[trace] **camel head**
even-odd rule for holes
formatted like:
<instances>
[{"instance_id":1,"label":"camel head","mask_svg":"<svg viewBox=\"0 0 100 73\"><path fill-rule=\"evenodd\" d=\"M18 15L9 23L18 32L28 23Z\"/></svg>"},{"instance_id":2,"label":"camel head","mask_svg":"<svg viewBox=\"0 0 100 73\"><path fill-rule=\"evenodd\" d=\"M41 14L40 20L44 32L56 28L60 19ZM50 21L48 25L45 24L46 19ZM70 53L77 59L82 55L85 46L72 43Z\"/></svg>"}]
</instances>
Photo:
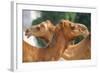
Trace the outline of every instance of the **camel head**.
<instances>
[{"instance_id":1,"label":"camel head","mask_svg":"<svg viewBox=\"0 0 100 73\"><path fill-rule=\"evenodd\" d=\"M65 36L65 38L69 39L70 40L74 39L76 37L81 36L79 35L86 36L89 34L88 30L86 26L82 24L74 23L68 20L61 20L59 24L58 23L58 27L59 25L62 30Z\"/></svg>"},{"instance_id":2,"label":"camel head","mask_svg":"<svg viewBox=\"0 0 100 73\"><path fill-rule=\"evenodd\" d=\"M37 37L41 37L39 38L44 37L48 35L53 35L51 34L53 30L54 31L55 26L52 24L50 20L46 20L46 21L39 23L41 24L35 25L34 25L26 29L25 34L27 37L33 36Z\"/></svg>"}]
</instances>

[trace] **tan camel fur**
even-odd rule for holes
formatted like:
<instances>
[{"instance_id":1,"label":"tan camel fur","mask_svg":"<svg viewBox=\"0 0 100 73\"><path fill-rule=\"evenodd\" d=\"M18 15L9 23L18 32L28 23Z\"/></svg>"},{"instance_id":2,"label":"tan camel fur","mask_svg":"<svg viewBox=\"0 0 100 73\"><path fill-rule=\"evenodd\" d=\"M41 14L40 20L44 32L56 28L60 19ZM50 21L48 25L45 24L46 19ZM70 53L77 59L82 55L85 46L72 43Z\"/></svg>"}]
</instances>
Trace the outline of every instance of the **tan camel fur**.
<instances>
[{"instance_id":1,"label":"tan camel fur","mask_svg":"<svg viewBox=\"0 0 100 73\"><path fill-rule=\"evenodd\" d=\"M64 59L69 60L78 60L87 59L91 59L91 41L90 37L92 36L89 35L77 44L73 45L69 45L68 48L67 48L62 56Z\"/></svg>"}]
</instances>

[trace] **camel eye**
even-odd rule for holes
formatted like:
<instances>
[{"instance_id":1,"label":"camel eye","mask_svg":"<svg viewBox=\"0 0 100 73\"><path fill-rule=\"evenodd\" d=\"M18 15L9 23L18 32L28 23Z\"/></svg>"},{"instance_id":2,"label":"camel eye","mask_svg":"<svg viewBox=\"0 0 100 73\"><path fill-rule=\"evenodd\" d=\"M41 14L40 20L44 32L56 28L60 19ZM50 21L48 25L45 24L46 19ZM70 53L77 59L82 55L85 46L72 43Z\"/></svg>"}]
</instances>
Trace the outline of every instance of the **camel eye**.
<instances>
[{"instance_id":1,"label":"camel eye","mask_svg":"<svg viewBox=\"0 0 100 73\"><path fill-rule=\"evenodd\" d=\"M40 30L40 27L36 27L37 30Z\"/></svg>"},{"instance_id":2,"label":"camel eye","mask_svg":"<svg viewBox=\"0 0 100 73\"><path fill-rule=\"evenodd\" d=\"M87 29L83 28L82 27L82 31L85 31Z\"/></svg>"},{"instance_id":3,"label":"camel eye","mask_svg":"<svg viewBox=\"0 0 100 73\"><path fill-rule=\"evenodd\" d=\"M74 30L75 28L75 26L72 26L71 29Z\"/></svg>"},{"instance_id":4,"label":"camel eye","mask_svg":"<svg viewBox=\"0 0 100 73\"><path fill-rule=\"evenodd\" d=\"M71 29L74 30L75 28L75 26L70 23Z\"/></svg>"}]
</instances>

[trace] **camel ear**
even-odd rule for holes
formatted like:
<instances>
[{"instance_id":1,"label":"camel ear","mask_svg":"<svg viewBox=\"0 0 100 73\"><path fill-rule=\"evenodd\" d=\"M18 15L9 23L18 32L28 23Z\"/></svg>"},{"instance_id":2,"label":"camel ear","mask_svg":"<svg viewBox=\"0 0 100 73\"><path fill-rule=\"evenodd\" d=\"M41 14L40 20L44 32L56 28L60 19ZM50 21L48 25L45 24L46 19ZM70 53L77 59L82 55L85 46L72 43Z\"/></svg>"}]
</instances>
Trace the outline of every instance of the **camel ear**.
<instances>
[{"instance_id":1,"label":"camel ear","mask_svg":"<svg viewBox=\"0 0 100 73\"><path fill-rule=\"evenodd\" d=\"M50 26L54 26L52 22L50 20L46 20L47 26L49 27Z\"/></svg>"},{"instance_id":2,"label":"camel ear","mask_svg":"<svg viewBox=\"0 0 100 73\"><path fill-rule=\"evenodd\" d=\"M51 21L50 20L46 20L46 23L51 23Z\"/></svg>"},{"instance_id":3,"label":"camel ear","mask_svg":"<svg viewBox=\"0 0 100 73\"><path fill-rule=\"evenodd\" d=\"M41 29L43 29L47 28L46 22L42 22L38 27Z\"/></svg>"}]
</instances>

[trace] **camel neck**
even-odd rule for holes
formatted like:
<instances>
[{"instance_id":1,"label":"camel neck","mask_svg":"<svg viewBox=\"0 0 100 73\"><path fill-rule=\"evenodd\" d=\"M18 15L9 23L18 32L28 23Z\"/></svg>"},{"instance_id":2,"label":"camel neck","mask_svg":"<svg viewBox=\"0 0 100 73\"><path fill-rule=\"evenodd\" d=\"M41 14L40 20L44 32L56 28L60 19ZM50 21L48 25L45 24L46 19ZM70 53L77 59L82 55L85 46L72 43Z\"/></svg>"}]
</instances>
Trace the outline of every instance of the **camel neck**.
<instances>
[{"instance_id":1,"label":"camel neck","mask_svg":"<svg viewBox=\"0 0 100 73\"><path fill-rule=\"evenodd\" d=\"M64 48L66 44L66 41L62 31L61 30L57 30L53 35L53 37L51 38L53 38L49 44L50 45L47 47L52 47L50 48L54 47L54 49L60 48Z\"/></svg>"}]
</instances>

